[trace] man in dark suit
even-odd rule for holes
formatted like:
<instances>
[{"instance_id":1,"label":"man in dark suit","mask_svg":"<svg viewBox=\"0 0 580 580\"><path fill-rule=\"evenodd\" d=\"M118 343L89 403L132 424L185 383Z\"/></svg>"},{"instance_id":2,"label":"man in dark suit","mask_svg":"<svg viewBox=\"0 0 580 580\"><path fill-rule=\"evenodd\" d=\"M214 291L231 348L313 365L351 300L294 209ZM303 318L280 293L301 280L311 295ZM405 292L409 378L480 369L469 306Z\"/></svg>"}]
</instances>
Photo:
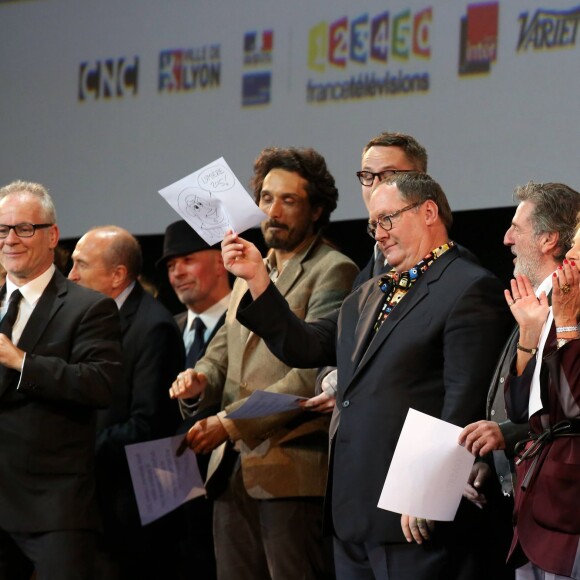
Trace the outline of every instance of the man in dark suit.
<instances>
[{"instance_id":1,"label":"man in dark suit","mask_svg":"<svg viewBox=\"0 0 580 580\"><path fill-rule=\"evenodd\" d=\"M67 281L54 267L53 258L59 235L54 205L45 188L39 184L17 181L0 189L0 251L2 262L7 271L7 281L2 290L4 310L10 302L0 329L0 509L0 579L5 580L29 579L34 567L40 579L93 579L96 529L98 522L93 469L96 409L110 405L112 388L120 376L121 364L119 316L113 300ZM20 302L13 298L21 294Z\"/></svg>"},{"instance_id":2,"label":"man in dark suit","mask_svg":"<svg viewBox=\"0 0 580 580\"><path fill-rule=\"evenodd\" d=\"M193 367L204 354L209 343L224 323L231 293L228 273L224 268L220 249L209 246L185 221L181 220L168 225L165 232L162 256L156 266L166 269L169 281L179 300L188 310L175 316L188 355L185 364L180 370ZM180 577L188 579L194 570L196 577L211 580L216 577L212 524L213 514L213 501L204 496L190 501L176 510L175 517L179 531L178 548L178 564ZM185 418L178 428L178 433L185 433L199 420L214 414L219 410L219 405L208 406L202 410L197 409L198 399L178 401ZM209 454L198 454L197 458L202 478L206 476L209 458Z\"/></svg>"},{"instance_id":3,"label":"man in dark suit","mask_svg":"<svg viewBox=\"0 0 580 580\"><path fill-rule=\"evenodd\" d=\"M461 256L447 236L452 217L448 202L440 186L424 173L401 173L384 179L371 194L369 227L393 270L378 281L368 281L346 298L340 310L307 324L295 317L268 278L255 247L232 233L223 242L224 263L231 272L248 280L249 292L238 307L237 319L264 338L277 357L296 367L338 363L337 405L341 407L341 420L332 441L331 466L327 488L327 504L331 506L337 575L338 579L367 578L398 580L466 579L487 578L484 557L472 532L477 530L478 508L463 500L454 522L427 522L411 515L399 515L378 509L377 504L404 420L410 407L460 426L484 416L487 388L495 360L506 337L510 324L501 285L491 273Z\"/></svg>"},{"instance_id":4,"label":"man in dark suit","mask_svg":"<svg viewBox=\"0 0 580 580\"><path fill-rule=\"evenodd\" d=\"M114 225L91 229L78 242L72 255L73 265L68 278L81 286L96 290L114 299L120 312L122 332L123 360L123 376L115 385L111 407L98 414L96 451L97 487L104 528L99 544L99 577L108 580L132 577L162 577L168 574L171 561L162 547L169 544L169 518L163 518L146 526L141 525L125 452L126 445L173 435L180 420L178 406L167 400L166 393L176 373L184 367L184 350L179 331L172 316L165 307L144 290L137 280L142 268L142 255L138 241L127 231Z\"/></svg>"},{"instance_id":5,"label":"man in dark suit","mask_svg":"<svg viewBox=\"0 0 580 580\"><path fill-rule=\"evenodd\" d=\"M425 173L427 169L428 154L424 147L412 136L395 132L382 132L367 143L363 149L361 163L361 170L356 174L362 188L362 198L368 210L372 188L383 178L403 171L417 171ZM322 412L333 412L331 427L333 432L339 420L339 410L335 410L335 397L337 385L337 373L335 367L323 367L318 374L316 387L317 395L308 402L308 408L313 411ZM353 283L353 290L375 276L386 273L389 268L378 244L375 242L372 253L367 264L362 268Z\"/></svg>"}]
</instances>

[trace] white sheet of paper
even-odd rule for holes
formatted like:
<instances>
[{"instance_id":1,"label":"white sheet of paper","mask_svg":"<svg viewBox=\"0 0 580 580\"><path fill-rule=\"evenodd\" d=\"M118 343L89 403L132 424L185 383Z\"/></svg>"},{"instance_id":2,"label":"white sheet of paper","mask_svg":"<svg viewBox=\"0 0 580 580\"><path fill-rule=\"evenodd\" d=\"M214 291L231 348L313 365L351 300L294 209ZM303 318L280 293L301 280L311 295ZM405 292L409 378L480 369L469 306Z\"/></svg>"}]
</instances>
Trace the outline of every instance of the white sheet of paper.
<instances>
[{"instance_id":1,"label":"white sheet of paper","mask_svg":"<svg viewBox=\"0 0 580 580\"><path fill-rule=\"evenodd\" d=\"M300 409L299 401L309 399L306 397L302 397L294 395L264 391L254 391L248 398L245 403L236 410L228 414L226 418L233 419L242 419L260 417L283 412Z\"/></svg>"},{"instance_id":2,"label":"white sheet of paper","mask_svg":"<svg viewBox=\"0 0 580 580\"><path fill-rule=\"evenodd\" d=\"M140 443L125 446L132 481L142 525L148 524L173 510L189 500L205 494L205 490L194 453L187 449L180 457L176 457L176 451L183 439L183 435L171 437Z\"/></svg>"},{"instance_id":3,"label":"white sheet of paper","mask_svg":"<svg viewBox=\"0 0 580 580\"><path fill-rule=\"evenodd\" d=\"M257 225L268 216L258 207L222 157L159 191L159 193L169 204L208 244L213 245L222 241L227 230L232 228L237 234Z\"/></svg>"},{"instance_id":4,"label":"white sheet of paper","mask_svg":"<svg viewBox=\"0 0 580 580\"><path fill-rule=\"evenodd\" d=\"M475 458L463 447L457 443L461 428L410 408L400 435L378 504L380 508L398 513L440 521L453 521Z\"/></svg>"}]
</instances>

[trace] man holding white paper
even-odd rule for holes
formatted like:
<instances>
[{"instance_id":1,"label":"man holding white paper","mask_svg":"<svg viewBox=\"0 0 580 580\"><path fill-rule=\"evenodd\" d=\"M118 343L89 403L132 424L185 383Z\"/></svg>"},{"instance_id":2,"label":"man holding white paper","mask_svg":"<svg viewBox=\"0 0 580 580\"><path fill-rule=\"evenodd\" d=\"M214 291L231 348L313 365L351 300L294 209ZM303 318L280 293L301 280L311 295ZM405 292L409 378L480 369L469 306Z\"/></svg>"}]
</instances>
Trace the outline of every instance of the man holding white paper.
<instances>
[{"instance_id":1,"label":"man holding white paper","mask_svg":"<svg viewBox=\"0 0 580 580\"><path fill-rule=\"evenodd\" d=\"M448 234L452 219L448 201L440 186L425 173L400 173L382 180L371 193L368 231L375 238L393 270L379 280L369 280L347 297L339 310L307 324L293 315L290 307L269 279L255 247L235 234L226 235L222 246L225 266L235 275L245 278L250 292L242 299L237 312L238 320L263 338L274 353L288 364L299 366L338 364L337 405L341 406L341 420L332 442L331 471L327 488L327 505L331 505L337 579L417 580L487 580L481 547L472 540L478 508L463 500L454 522L437 523L431 534L417 518L382 510L376 506L409 407L460 426L484 416L486 393L494 363L510 326L501 283L490 273L459 254ZM417 477L421 477L421 466L417 465Z\"/></svg>"},{"instance_id":2,"label":"man holding white paper","mask_svg":"<svg viewBox=\"0 0 580 580\"><path fill-rule=\"evenodd\" d=\"M261 390L310 397L314 394L316 369L296 370L274 357L261 339L240 325L235 316L238 303L248 289L244 280L236 280L225 324L208 346L206 353L194 368L179 374L170 391L171 397L184 398L198 395L203 391L202 408L216 401L221 402L222 411L196 423L187 433L187 442L196 453L212 451L206 487L216 498L214 505L214 538L219 579L253 580L257 578L269 578L273 580L322 579L331 577L329 562L324 553L321 529L323 496L327 470L327 446L328 416L296 411L249 419L229 419L228 414L238 409L254 391ZM358 269L347 257L333 249L321 238L320 233L336 206L338 191L322 157L312 149L271 149L263 150L255 162L253 184L256 201L267 216L261 227L269 252L264 262L270 278L301 319L312 320L336 308L349 291ZM223 469L233 452L233 467Z\"/></svg>"}]
</instances>

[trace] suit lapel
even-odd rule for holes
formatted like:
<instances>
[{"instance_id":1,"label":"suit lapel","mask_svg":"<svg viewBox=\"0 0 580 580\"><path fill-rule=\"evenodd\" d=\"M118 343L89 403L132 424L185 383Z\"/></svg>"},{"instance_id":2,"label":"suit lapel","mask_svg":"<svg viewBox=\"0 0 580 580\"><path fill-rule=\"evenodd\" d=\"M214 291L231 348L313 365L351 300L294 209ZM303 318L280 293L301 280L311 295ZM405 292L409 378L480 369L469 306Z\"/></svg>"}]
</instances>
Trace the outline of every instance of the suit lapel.
<instances>
[{"instance_id":1,"label":"suit lapel","mask_svg":"<svg viewBox=\"0 0 580 580\"><path fill-rule=\"evenodd\" d=\"M119 312L120 314L122 334L124 336L126 332L130 327L139 307L144 289L137 283L123 304Z\"/></svg>"},{"instance_id":2,"label":"suit lapel","mask_svg":"<svg viewBox=\"0 0 580 580\"><path fill-rule=\"evenodd\" d=\"M395 308L381 326L366 349L365 348L370 333L378 316L379 309L383 302L384 294L377 285L373 286L366 304L363 310L355 332L361 337L357 342L354 361L359 361L351 379L354 379L381 347L405 317L420 303L429 295L429 284L437 282L446 268L457 256L457 250L449 250L434 262Z\"/></svg>"},{"instance_id":3,"label":"suit lapel","mask_svg":"<svg viewBox=\"0 0 580 580\"><path fill-rule=\"evenodd\" d=\"M53 277L42 294L29 319L23 331L17 346L27 352L33 351L49 323L63 305L65 297L68 291L66 285L66 280L60 272L56 271Z\"/></svg>"},{"instance_id":4,"label":"suit lapel","mask_svg":"<svg viewBox=\"0 0 580 580\"><path fill-rule=\"evenodd\" d=\"M62 306L65 297L67 293L66 280L60 272L56 271L40 298L24 328L18 343L18 347L26 352L33 352L49 323ZM10 372L6 367L0 366L0 396L2 396L13 382L18 380L19 373L15 371Z\"/></svg>"},{"instance_id":5,"label":"suit lapel","mask_svg":"<svg viewBox=\"0 0 580 580\"><path fill-rule=\"evenodd\" d=\"M183 335L187 321L187 309L186 311L178 314L174 316L174 318L179 329L182 335Z\"/></svg>"}]
</instances>

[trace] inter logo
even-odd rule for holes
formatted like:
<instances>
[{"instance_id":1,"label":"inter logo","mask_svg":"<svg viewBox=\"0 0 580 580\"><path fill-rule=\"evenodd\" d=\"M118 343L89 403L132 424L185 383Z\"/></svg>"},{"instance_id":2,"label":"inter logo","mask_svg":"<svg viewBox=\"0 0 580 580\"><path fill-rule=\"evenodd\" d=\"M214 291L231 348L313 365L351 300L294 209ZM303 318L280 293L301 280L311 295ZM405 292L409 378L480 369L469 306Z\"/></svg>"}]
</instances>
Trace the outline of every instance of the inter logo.
<instances>
[{"instance_id":1,"label":"inter logo","mask_svg":"<svg viewBox=\"0 0 580 580\"><path fill-rule=\"evenodd\" d=\"M467 15L461 18L459 61L459 75L467 75L489 73L492 63L496 62L497 56L499 6L497 2L479 4L472 4L467 7Z\"/></svg>"}]
</instances>

